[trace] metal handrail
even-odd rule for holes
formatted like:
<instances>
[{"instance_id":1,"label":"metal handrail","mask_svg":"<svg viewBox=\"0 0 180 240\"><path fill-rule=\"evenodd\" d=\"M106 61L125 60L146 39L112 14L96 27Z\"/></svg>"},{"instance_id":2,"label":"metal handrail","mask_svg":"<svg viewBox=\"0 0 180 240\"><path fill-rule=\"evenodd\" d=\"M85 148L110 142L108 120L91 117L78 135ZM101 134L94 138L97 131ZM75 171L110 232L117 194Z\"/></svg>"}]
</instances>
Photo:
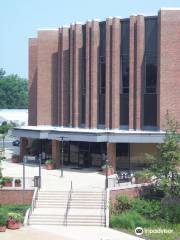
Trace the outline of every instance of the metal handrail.
<instances>
[{"instance_id":1,"label":"metal handrail","mask_svg":"<svg viewBox=\"0 0 180 240\"><path fill-rule=\"evenodd\" d=\"M105 227L109 227L109 191L107 188L104 192L104 225Z\"/></svg>"},{"instance_id":2,"label":"metal handrail","mask_svg":"<svg viewBox=\"0 0 180 240\"><path fill-rule=\"evenodd\" d=\"M70 203L72 195L72 180L71 182L70 189L68 194L68 198L66 210L64 220L64 225L67 226L67 219L70 205Z\"/></svg>"},{"instance_id":3,"label":"metal handrail","mask_svg":"<svg viewBox=\"0 0 180 240\"><path fill-rule=\"evenodd\" d=\"M105 190L104 193L104 225L106 228L106 220L107 216L106 215L107 201L107 190Z\"/></svg>"},{"instance_id":4,"label":"metal handrail","mask_svg":"<svg viewBox=\"0 0 180 240\"><path fill-rule=\"evenodd\" d=\"M28 221L27 219L29 225L29 219L33 211L36 206L36 202L38 197L38 189L39 191L38 187L36 187L34 192L31 205L30 209L28 213Z\"/></svg>"}]
</instances>

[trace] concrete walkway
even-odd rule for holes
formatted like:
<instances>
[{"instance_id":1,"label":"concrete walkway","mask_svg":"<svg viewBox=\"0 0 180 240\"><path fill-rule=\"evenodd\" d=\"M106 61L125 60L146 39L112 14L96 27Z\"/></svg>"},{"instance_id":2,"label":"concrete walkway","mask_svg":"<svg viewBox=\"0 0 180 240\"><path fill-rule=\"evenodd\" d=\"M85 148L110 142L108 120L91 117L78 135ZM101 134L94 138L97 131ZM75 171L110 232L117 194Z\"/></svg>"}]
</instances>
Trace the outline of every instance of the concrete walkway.
<instances>
[{"instance_id":1,"label":"concrete walkway","mask_svg":"<svg viewBox=\"0 0 180 240\"><path fill-rule=\"evenodd\" d=\"M52 226L42 226L38 225L40 226L31 226L32 230L33 229L43 230L48 233L58 234L66 239L77 240L138 240L143 239L135 236L134 236L118 231L109 228L101 227L74 227Z\"/></svg>"},{"instance_id":2,"label":"concrete walkway","mask_svg":"<svg viewBox=\"0 0 180 240\"><path fill-rule=\"evenodd\" d=\"M50 239L57 240L142 240L142 238L137 237L111 229L107 228L99 227L72 227L50 226L42 226L38 225L40 226L34 226L22 227L21 229L17 230L9 230L7 229L5 233L0 233L0 239L3 240L11 240L9 239L18 240L52 240Z\"/></svg>"},{"instance_id":3,"label":"concrete walkway","mask_svg":"<svg viewBox=\"0 0 180 240\"><path fill-rule=\"evenodd\" d=\"M59 169L50 170L46 170L44 166L43 165L41 170L42 174L42 189L68 190L70 187L71 180L72 181L74 190L95 190L100 191L98 190L103 190L105 186L105 176L100 172L99 172L95 169L87 168L89 169L83 168L85 169L75 169L72 167L65 167L64 170L63 178L60 177L61 173ZM13 163L9 161L2 161L2 168L3 176L20 177L24 176L23 175L23 168L22 163ZM27 164L26 168L25 166L26 177L31 177L38 176L39 174L39 170L38 166L33 164L29 165Z\"/></svg>"},{"instance_id":4,"label":"concrete walkway","mask_svg":"<svg viewBox=\"0 0 180 240\"><path fill-rule=\"evenodd\" d=\"M10 239L17 240L52 240L50 239L57 240L72 240L61 236L60 233L56 234L56 233L49 232L42 230L37 229L29 227L22 227L21 229L17 230L11 230L7 229L6 232L0 233L0 239L3 240L12 240Z\"/></svg>"}]
</instances>

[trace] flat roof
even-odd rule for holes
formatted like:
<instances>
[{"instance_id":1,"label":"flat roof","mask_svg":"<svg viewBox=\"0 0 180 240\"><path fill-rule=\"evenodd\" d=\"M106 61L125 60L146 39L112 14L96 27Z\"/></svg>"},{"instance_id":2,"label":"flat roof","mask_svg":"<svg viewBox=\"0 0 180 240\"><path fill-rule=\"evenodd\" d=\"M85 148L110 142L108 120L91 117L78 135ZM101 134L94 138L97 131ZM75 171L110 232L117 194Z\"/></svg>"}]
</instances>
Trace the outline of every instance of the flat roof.
<instances>
[{"instance_id":1,"label":"flat roof","mask_svg":"<svg viewBox=\"0 0 180 240\"><path fill-rule=\"evenodd\" d=\"M12 130L12 135L19 137L35 138L42 139L60 140L63 136L64 141L76 141L97 142L118 142L141 143L162 143L165 135L165 131L154 131L132 130L110 129L97 129L81 128L63 127L47 125L40 125L38 126L27 126L17 127Z\"/></svg>"}]
</instances>

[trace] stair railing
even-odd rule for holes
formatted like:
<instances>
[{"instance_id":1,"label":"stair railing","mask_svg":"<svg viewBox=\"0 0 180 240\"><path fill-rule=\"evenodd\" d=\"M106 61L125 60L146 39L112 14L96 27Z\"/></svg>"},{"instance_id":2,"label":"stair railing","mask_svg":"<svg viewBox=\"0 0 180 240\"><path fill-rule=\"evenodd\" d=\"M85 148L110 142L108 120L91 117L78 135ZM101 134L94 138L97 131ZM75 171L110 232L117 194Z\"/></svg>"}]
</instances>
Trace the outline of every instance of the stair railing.
<instances>
[{"instance_id":1,"label":"stair railing","mask_svg":"<svg viewBox=\"0 0 180 240\"><path fill-rule=\"evenodd\" d=\"M31 206L28 213L27 219L27 223L29 226L29 219L32 213L36 207L36 203L38 196L38 189L39 191L38 187L36 187L33 195Z\"/></svg>"},{"instance_id":2,"label":"stair railing","mask_svg":"<svg viewBox=\"0 0 180 240\"><path fill-rule=\"evenodd\" d=\"M68 195L67 205L64 219L64 225L67 226L67 222L68 214L70 206L70 204L72 196L72 180L71 182L70 189Z\"/></svg>"},{"instance_id":3,"label":"stair railing","mask_svg":"<svg viewBox=\"0 0 180 240\"><path fill-rule=\"evenodd\" d=\"M104 192L104 225L105 227L109 227L109 191L107 188Z\"/></svg>"}]
</instances>

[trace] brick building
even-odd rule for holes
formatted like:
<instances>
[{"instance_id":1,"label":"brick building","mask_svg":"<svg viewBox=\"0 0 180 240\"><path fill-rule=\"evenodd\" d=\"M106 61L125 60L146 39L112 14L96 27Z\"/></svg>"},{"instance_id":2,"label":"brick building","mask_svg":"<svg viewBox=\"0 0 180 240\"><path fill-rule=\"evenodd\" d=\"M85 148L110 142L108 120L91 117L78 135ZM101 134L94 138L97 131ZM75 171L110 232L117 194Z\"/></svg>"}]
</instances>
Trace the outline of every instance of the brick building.
<instances>
[{"instance_id":1,"label":"brick building","mask_svg":"<svg viewBox=\"0 0 180 240\"><path fill-rule=\"evenodd\" d=\"M156 143L163 142L164 118L167 110L180 122L180 111L179 107L180 99L180 9L160 9L157 16L147 16L139 15L124 19L116 17L109 17L105 21L93 20L83 24L77 23L55 29L45 30L39 30L36 38L29 39L29 126L13 130L15 135L21 137L21 158L24 154L25 147L31 139L41 139L50 144L52 157L58 167L60 160L60 153L63 136L64 156L64 163L85 167L99 167L103 164L102 153L106 153L109 161L115 169L134 169L147 166L148 162L145 158L145 153L156 153Z\"/></svg>"}]
</instances>

